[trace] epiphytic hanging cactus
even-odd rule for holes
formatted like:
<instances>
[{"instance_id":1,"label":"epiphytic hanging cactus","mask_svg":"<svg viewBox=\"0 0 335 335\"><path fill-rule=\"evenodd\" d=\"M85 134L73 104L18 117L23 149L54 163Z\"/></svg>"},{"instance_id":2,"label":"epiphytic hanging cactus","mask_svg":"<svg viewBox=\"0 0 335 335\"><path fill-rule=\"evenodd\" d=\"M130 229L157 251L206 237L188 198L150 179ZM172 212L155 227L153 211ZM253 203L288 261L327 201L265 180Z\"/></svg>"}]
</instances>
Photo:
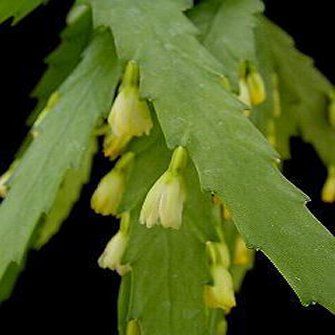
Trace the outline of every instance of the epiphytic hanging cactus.
<instances>
[{"instance_id":1,"label":"epiphytic hanging cactus","mask_svg":"<svg viewBox=\"0 0 335 335\"><path fill-rule=\"evenodd\" d=\"M311 61L294 49L293 42L286 34L262 15L263 5L260 0L204 0L195 6L188 0L77 0L69 14L61 45L48 59L49 68L34 92L39 102L30 119L31 130L15 161L0 179L0 195L4 198L0 208L0 297L8 298L15 279L24 265L25 257L29 248L40 248L57 232L89 177L92 157L102 151L108 160L117 160L114 167L101 181L92 197L91 206L98 214L118 216L121 220L119 232L111 239L99 260L100 267L117 271L122 277L119 301L119 333L129 335L224 334L226 327L225 316L236 304L235 295L247 270L252 266L255 249L265 253L289 283L304 304L315 302L335 312L335 244L333 236L314 218L305 206L308 198L281 175L279 165L281 159L289 158L289 138L297 134L313 145L328 168L329 176L322 191L323 201L335 203L335 98L333 86L312 66ZM4 0L0 4L0 21L14 16L14 23L45 1L39 0L20 1ZM102 148L97 147L97 137L103 137Z\"/></svg>"}]
</instances>

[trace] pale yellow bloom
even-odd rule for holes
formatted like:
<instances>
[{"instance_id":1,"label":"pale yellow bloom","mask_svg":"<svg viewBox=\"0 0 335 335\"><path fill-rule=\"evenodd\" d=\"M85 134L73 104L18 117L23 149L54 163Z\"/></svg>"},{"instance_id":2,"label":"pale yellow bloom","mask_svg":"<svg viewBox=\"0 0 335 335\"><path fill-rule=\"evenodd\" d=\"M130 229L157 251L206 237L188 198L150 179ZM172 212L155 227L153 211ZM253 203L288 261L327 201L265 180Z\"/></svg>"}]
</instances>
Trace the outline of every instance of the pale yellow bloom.
<instances>
[{"instance_id":1,"label":"pale yellow bloom","mask_svg":"<svg viewBox=\"0 0 335 335\"><path fill-rule=\"evenodd\" d=\"M266 97L266 93L265 86L263 79L259 72L254 69L250 69L250 72L248 73L246 78L247 82L248 89L250 96L250 100L252 105L258 105L265 101Z\"/></svg>"},{"instance_id":2,"label":"pale yellow bloom","mask_svg":"<svg viewBox=\"0 0 335 335\"><path fill-rule=\"evenodd\" d=\"M211 270L211 274L213 279L213 286L207 285L205 287L205 293L204 293L206 305L210 308L221 308L228 313L232 307L236 306L236 302L235 298L232 278L228 270L222 266L218 265L213 265Z\"/></svg>"},{"instance_id":3,"label":"pale yellow bloom","mask_svg":"<svg viewBox=\"0 0 335 335\"><path fill-rule=\"evenodd\" d=\"M229 250L226 243L222 242L215 242L207 241L206 244L207 252L209 256L211 264L219 264L228 269L230 265L230 257Z\"/></svg>"},{"instance_id":4,"label":"pale yellow bloom","mask_svg":"<svg viewBox=\"0 0 335 335\"><path fill-rule=\"evenodd\" d=\"M179 229L182 222L182 215L184 202L186 197L185 194L185 188L182 176L174 175L168 171L167 171L158 179L147 195L142 207L140 218L140 222L150 228L159 223L166 228L170 228Z\"/></svg>"},{"instance_id":5,"label":"pale yellow bloom","mask_svg":"<svg viewBox=\"0 0 335 335\"><path fill-rule=\"evenodd\" d=\"M240 235L236 238L235 247L233 262L234 265L247 265L251 263L252 259L252 250L248 249L244 241Z\"/></svg>"},{"instance_id":6,"label":"pale yellow bloom","mask_svg":"<svg viewBox=\"0 0 335 335\"><path fill-rule=\"evenodd\" d=\"M134 154L129 152L130 153L125 154L110 172L104 177L102 179L96 189L91 199L91 206L93 210L97 213L104 215L116 215L118 208L120 204L125 190L125 186L128 174L128 170L130 169Z\"/></svg>"},{"instance_id":7,"label":"pale yellow bloom","mask_svg":"<svg viewBox=\"0 0 335 335\"><path fill-rule=\"evenodd\" d=\"M155 183L148 193L143 204L140 216L140 223L146 225L149 229L155 225L160 224L164 227L167 228L179 229L182 223L182 217L184 204L186 196L184 183L184 179L182 174L186 164L186 150L179 146L174 152L168 169Z\"/></svg>"},{"instance_id":8,"label":"pale yellow bloom","mask_svg":"<svg viewBox=\"0 0 335 335\"><path fill-rule=\"evenodd\" d=\"M239 95L238 97L241 102L248 106L251 106L251 99L249 90L247 82L245 78L240 78L239 83Z\"/></svg>"},{"instance_id":9,"label":"pale yellow bloom","mask_svg":"<svg viewBox=\"0 0 335 335\"><path fill-rule=\"evenodd\" d=\"M129 236L128 238L129 216L128 212L122 214L121 219L121 226L120 230L116 233L108 243L103 253L100 257L98 261L99 266L104 269L108 268L111 270L115 270L121 275L126 273L130 270L130 266L127 264L123 264L122 261L128 242Z\"/></svg>"},{"instance_id":10,"label":"pale yellow bloom","mask_svg":"<svg viewBox=\"0 0 335 335\"><path fill-rule=\"evenodd\" d=\"M114 102L108 118L108 122L111 128L111 132L115 137L124 139L129 138L130 139L135 136L149 135L151 129L153 125L150 114L149 106L146 101L141 99L139 88L139 69L137 65L134 61L130 61L127 65L120 90Z\"/></svg>"},{"instance_id":11,"label":"pale yellow bloom","mask_svg":"<svg viewBox=\"0 0 335 335\"><path fill-rule=\"evenodd\" d=\"M108 119L108 123L110 124L112 132L116 137L130 136L131 137L145 135L143 134L149 135L150 131L153 126L148 105L144 100L140 100L139 89L138 87L124 87L119 93L115 100Z\"/></svg>"}]
</instances>

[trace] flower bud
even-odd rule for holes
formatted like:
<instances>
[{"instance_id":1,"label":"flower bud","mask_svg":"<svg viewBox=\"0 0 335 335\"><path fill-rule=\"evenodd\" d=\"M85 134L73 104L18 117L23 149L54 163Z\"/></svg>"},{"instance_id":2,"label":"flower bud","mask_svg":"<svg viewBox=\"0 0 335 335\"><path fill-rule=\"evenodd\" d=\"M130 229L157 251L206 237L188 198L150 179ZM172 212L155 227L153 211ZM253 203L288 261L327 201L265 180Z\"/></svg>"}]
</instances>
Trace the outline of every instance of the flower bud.
<instances>
[{"instance_id":1,"label":"flower bud","mask_svg":"<svg viewBox=\"0 0 335 335\"><path fill-rule=\"evenodd\" d=\"M130 61L127 66L119 92L113 104L110 114L108 118L108 122L111 126L111 130L114 136L123 138L128 137L141 136L144 134L148 135L153 125L152 122L148 105L145 100L141 100L139 90L139 69L137 65L134 61Z\"/></svg>"},{"instance_id":2,"label":"flower bud","mask_svg":"<svg viewBox=\"0 0 335 335\"><path fill-rule=\"evenodd\" d=\"M230 265L230 256L228 248L225 242L215 242L207 241L206 243L206 247L209 258L211 264L219 264L228 269Z\"/></svg>"},{"instance_id":3,"label":"flower bud","mask_svg":"<svg viewBox=\"0 0 335 335\"><path fill-rule=\"evenodd\" d=\"M126 335L141 335L140 325L139 325L138 321L134 320L132 320L128 322L127 327Z\"/></svg>"},{"instance_id":4,"label":"flower bud","mask_svg":"<svg viewBox=\"0 0 335 335\"><path fill-rule=\"evenodd\" d=\"M321 197L322 195L322 200L327 203L334 203L335 201L335 166L331 166L328 170L328 176L326 181L323 187Z\"/></svg>"},{"instance_id":5,"label":"flower bud","mask_svg":"<svg viewBox=\"0 0 335 335\"><path fill-rule=\"evenodd\" d=\"M251 99L249 91L247 81L246 82L245 78L240 78L239 83L239 95L238 97L241 102L248 106L251 106Z\"/></svg>"},{"instance_id":6,"label":"flower bud","mask_svg":"<svg viewBox=\"0 0 335 335\"><path fill-rule=\"evenodd\" d=\"M140 223L145 225L150 228L159 223L164 227L167 228L179 229L182 223L182 218L183 208L186 196L184 180L182 173L186 165L186 150L179 146L174 152L168 169L155 183L148 193L143 204L140 216Z\"/></svg>"},{"instance_id":7,"label":"flower bud","mask_svg":"<svg viewBox=\"0 0 335 335\"><path fill-rule=\"evenodd\" d=\"M112 170L106 176L102 178L91 199L91 206L93 210L97 213L104 215L116 215L118 208L120 204L125 190L125 186L128 175L129 170L132 164L134 154L129 152L122 157Z\"/></svg>"},{"instance_id":8,"label":"flower bud","mask_svg":"<svg viewBox=\"0 0 335 335\"><path fill-rule=\"evenodd\" d=\"M248 90L250 95L250 100L252 105L258 105L264 102L266 98L266 94L265 85L263 80L260 74L255 68L251 67L250 66L249 72L246 79L247 81Z\"/></svg>"},{"instance_id":9,"label":"flower bud","mask_svg":"<svg viewBox=\"0 0 335 335\"><path fill-rule=\"evenodd\" d=\"M205 291L204 295L205 299L205 304L210 308L220 308L227 312L229 312L232 307L236 306L236 302L234 292L232 277L227 269L220 265L213 265L211 269L211 273L213 280L213 286L207 285L205 287Z\"/></svg>"},{"instance_id":10,"label":"flower bud","mask_svg":"<svg viewBox=\"0 0 335 335\"><path fill-rule=\"evenodd\" d=\"M129 219L129 213L123 213L121 219L121 226L120 230L116 233L108 243L103 253L100 257L98 261L99 266L104 269L108 268L111 270L116 270L121 276L130 270L130 266L126 264L126 265L122 264L122 259L126 249L128 241L128 230L130 217Z\"/></svg>"},{"instance_id":11,"label":"flower bud","mask_svg":"<svg viewBox=\"0 0 335 335\"><path fill-rule=\"evenodd\" d=\"M240 235L236 238L235 246L233 262L234 265L247 265L251 263L252 261L252 250L248 249L244 241Z\"/></svg>"}]
</instances>

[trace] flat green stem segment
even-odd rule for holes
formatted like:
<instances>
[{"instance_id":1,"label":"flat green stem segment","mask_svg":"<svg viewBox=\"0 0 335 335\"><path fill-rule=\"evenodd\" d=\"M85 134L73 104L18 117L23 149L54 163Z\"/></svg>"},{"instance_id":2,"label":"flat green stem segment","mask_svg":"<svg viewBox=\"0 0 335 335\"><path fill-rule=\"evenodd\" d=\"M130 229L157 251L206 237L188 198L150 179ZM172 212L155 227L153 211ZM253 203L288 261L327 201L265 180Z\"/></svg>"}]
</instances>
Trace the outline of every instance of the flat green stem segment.
<instances>
[{"instance_id":1,"label":"flat green stem segment","mask_svg":"<svg viewBox=\"0 0 335 335\"><path fill-rule=\"evenodd\" d=\"M83 60L72 74L59 89L59 101L43 120L37 130L37 136L23 155L10 185L10 191L0 207L0 281L10 268L21 265L38 223L44 214L48 214L56 200L57 192L69 170L79 167L85 154L90 146L92 133L101 117L106 116L120 75L120 67L115 55L112 36L107 32L102 31L97 34L84 54Z\"/></svg>"},{"instance_id":2,"label":"flat green stem segment","mask_svg":"<svg viewBox=\"0 0 335 335\"><path fill-rule=\"evenodd\" d=\"M238 88L238 74L241 63L247 60L255 64L257 61L257 53L254 32L254 28L257 23L256 14L262 12L264 6L261 0L203 0L196 6L187 13L188 16L200 30L200 39L204 46L222 63L225 68L225 74L230 80L234 87Z\"/></svg>"},{"instance_id":3,"label":"flat green stem segment","mask_svg":"<svg viewBox=\"0 0 335 335\"><path fill-rule=\"evenodd\" d=\"M47 70L33 92L32 95L38 99L38 103L28 121L30 124L34 121L39 113L45 106L50 96L64 81L71 73L81 60L82 53L90 41L92 29L92 21L90 7L83 5L75 5L71 10L67 18L67 25L61 35L61 44L47 57L46 62L49 65Z\"/></svg>"},{"instance_id":4,"label":"flat green stem segment","mask_svg":"<svg viewBox=\"0 0 335 335\"><path fill-rule=\"evenodd\" d=\"M215 334L214 330L218 323L211 319L218 312L208 310L204 303L203 295L204 285L210 282L208 268L205 242L209 240L218 241L218 237L213 223L211 199L209 194L204 195L200 189L197 173L190 162L185 172L187 196L181 230L164 229L160 226L149 229L139 223L139 213L146 194L154 183L166 169L169 163L172 152L168 150L163 136L157 123L151 135L136 142L130 149L135 155L134 166L128 183L127 192L120 211L131 211L131 219L130 234L127 251L123 261L131 265L132 271L123 278L119 302L119 326L121 335L125 334L125 327L130 319L138 319L140 323L144 334L158 335Z\"/></svg>"},{"instance_id":5,"label":"flat green stem segment","mask_svg":"<svg viewBox=\"0 0 335 335\"><path fill-rule=\"evenodd\" d=\"M333 88L332 84L315 68L312 60L295 49L293 40L285 32L265 18L260 19L260 28L263 32L267 41L270 41L267 48L270 48L273 65L279 80L279 90L281 97L283 115L278 121L279 131L294 126L299 132L304 140L313 145L323 161L328 166L335 165L335 130L330 123L328 117L329 96ZM285 140L289 142L289 135Z\"/></svg>"},{"instance_id":6,"label":"flat green stem segment","mask_svg":"<svg viewBox=\"0 0 335 335\"><path fill-rule=\"evenodd\" d=\"M335 312L335 242L333 237L309 212L304 205L308 199L282 176L275 165L276 154L248 119L242 115L240 105L233 96L222 88L220 82L221 65L195 39L196 29L183 15L175 4L166 0L158 0L154 2L150 0L101 0L92 2L95 25L110 26L113 31L119 56L125 60L135 59L140 65L142 94L152 100L169 147L181 145L186 147L197 169L203 189L215 191L231 209L236 225L249 246L262 250L272 261L294 289L304 304L317 302Z\"/></svg>"},{"instance_id":7,"label":"flat green stem segment","mask_svg":"<svg viewBox=\"0 0 335 335\"><path fill-rule=\"evenodd\" d=\"M15 24L16 23L25 16L27 15L36 8L40 5L45 3L48 1L46 0L1 0L0 3L0 23L9 18L13 17L14 19L13 23Z\"/></svg>"}]
</instances>

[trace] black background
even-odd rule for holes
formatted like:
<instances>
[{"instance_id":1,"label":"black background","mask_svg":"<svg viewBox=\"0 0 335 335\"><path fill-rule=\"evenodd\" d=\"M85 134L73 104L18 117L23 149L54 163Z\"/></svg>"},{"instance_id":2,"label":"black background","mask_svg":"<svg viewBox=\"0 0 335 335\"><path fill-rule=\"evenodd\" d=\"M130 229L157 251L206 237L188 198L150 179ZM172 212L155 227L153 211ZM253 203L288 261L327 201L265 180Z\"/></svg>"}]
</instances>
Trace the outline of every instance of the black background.
<instances>
[{"instance_id":1,"label":"black background","mask_svg":"<svg viewBox=\"0 0 335 335\"><path fill-rule=\"evenodd\" d=\"M109 166L101 157L97 157L94 166L94 176L90 184L86 186L80 201L58 235L39 253L30 252L26 269L20 277L12 297L0 306L0 335L30 332L37 335L58 332L63 334L89 332L101 335L116 334L116 302L119 279L117 275L97 268L96 260L110 236L117 230L113 219L96 216L89 209L89 198L97 182ZM52 0L46 7L37 9L14 28L7 22L0 26L0 107L1 111L0 126L0 173L6 169L27 131L25 120L36 102L28 96L45 69L43 59L59 42L59 33L64 25L65 15L72 1ZM249 335L266 333L299 334L334 334L335 318L319 305L303 308L292 291L271 263L262 255L258 253L255 268L248 274L238 299L238 306L229 317L230 328L229 334ZM292 7L293 1L285 0L279 1L267 1L267 15L283 27L295 38L300 49L314 58L318 67L335 84L334 52L330 47L333 41L334 31L331 1L301 2L299 7ZM286 176L313 199L309 206L317 217L334 233L335 206L323 204L319 198L319 193L326 176L326 170L311 147L297 139L292 139L293 160L285 163L284 170Z\"/></svg>"}]
</instances>

